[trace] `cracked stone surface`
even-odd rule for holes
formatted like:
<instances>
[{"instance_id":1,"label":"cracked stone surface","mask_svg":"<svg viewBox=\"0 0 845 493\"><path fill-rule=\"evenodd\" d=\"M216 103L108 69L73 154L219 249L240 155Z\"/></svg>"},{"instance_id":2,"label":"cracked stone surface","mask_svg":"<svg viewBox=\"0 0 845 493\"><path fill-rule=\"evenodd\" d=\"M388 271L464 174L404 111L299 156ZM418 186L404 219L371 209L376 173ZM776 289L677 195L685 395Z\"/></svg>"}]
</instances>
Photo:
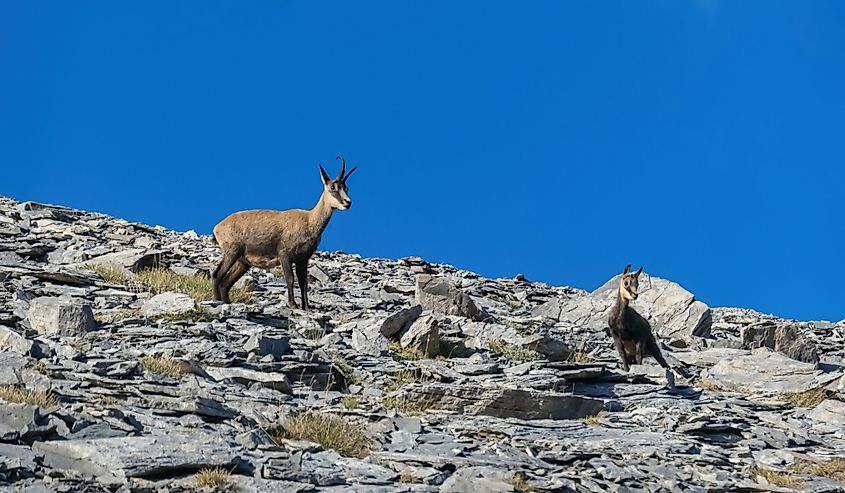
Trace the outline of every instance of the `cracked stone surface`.
<instances>
[{"instance_id":1,"label":"cracked stone surface","mask_svg":"<svg viewBox=\"0 0 845 493\"><path fill-rule=\"evenodd\" d=\"M651 276L633 306L651 321L676 376L676 392L668 390L663 369L650 360L623 373L603 322L613 297L615 278L594 292L515 279L493 279L417 257L374 260L337 252L316 252L309 267L311 312L287 309L284 282L269 271L250 270L243 282L254 298L247 304L227 304L155 292L133 280L137 273L154 267L183 275L207 276L222 254L208 237L134 223L99 214L0 197L0 491L194 491L193 476L199 468L221 466L232 472L231 481L241 491L277 492L678 491L793 491L767 483L754 468L786 472L801 480L801 491L830 492L845 490L836 479L792 471L797 464L845 457L845 322L788 320L742 308L709 308L675 282ZM366 436L370 446L360 458L305 439L272 437L268 432L299 413L331 414L347 420ZM108 282L90 269L93 264L110 264L132 282ZM16 403L13 389L50 394L56 403ZM806 407L792 407L784 393L806 391L821 396ZM202 320L157 317L196 307Z\"/></svg>"}]
</instances>

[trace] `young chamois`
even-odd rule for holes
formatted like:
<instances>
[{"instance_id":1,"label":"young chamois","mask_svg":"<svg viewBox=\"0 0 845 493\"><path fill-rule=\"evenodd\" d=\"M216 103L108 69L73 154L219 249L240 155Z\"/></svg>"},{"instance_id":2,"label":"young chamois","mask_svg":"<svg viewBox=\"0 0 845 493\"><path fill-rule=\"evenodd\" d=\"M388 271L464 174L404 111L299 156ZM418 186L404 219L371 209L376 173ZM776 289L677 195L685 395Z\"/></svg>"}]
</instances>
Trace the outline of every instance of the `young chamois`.
<instances>
[{"instance_id":1,"label":"young chamois","mask_svg":"<svg viewBox=\"0 0 845 493\"><path fill-rule=\"evenodd\" d=\"M638 283L642 268L632 274L630 263L624 270L620 279L616 302L610 313L608 321L610 332L621 359L623 367L626 372L630 369L630 363L642 364L643 359L649 356L653 357L666 371L667 378L670 387L674 388L674 377L668 365L661 352L648 321L638 313L630 306L630 302L638 298Z\"/></svg>"},{"instance_id":2,"label":"young chamois","mask_svg":"<svg viewBox=\"0 0 845 493\"><path fill-rule=\"evenodd\" d=\"M314 208L309 210L295 209L283 211L265 210L252 210L237 212L229 216L214 227L213 236L224 252L223 258L212 274L214 298L229 304L229 290L251 267L268 269L281 265L287 287L288 305L292 308L297 308L294 293L294 264L300 289L302 308L308 311L309 305L307 293L308 261L317 248L323 233L335 209L348 210L352 205L346 182L357 167L346 173L346 163L342 156L337 157L343 163L339 175L333 181L320 164L320 172L324 187L322 195Z\"/></svg>"}]
</instances>

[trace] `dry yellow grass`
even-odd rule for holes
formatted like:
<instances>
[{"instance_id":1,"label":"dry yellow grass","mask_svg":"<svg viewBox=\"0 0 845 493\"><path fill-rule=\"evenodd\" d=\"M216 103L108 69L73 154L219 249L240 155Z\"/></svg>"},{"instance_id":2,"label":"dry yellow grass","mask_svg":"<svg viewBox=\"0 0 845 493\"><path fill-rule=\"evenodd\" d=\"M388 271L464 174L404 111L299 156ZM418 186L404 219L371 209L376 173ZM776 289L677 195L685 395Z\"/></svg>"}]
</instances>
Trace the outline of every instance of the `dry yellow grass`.
<instances>
[{"instance_id":1,"label":"dry yellow grass","mask_svg":"<svg viewBox=\"0 0 845 493\"><path fill-rule=\"evenodd\" d=\"M177 378L187 373L186 365L182 362L169 357L159 356L155 357L152 356L141 358L140 363L147 370L166 376Z\"/></svg>"},{"instance_id":2,"label":"dry yellow grass","mask_svg":"<svg viewBox=\"0 0 845 493\"><path fill-rule=\"evenodd\" d=\"M369 454L372 443L365 430L364 426L345 417L329 414L308 412L291 417L281 425L267 430L270 437L277 443L283 439L293 439L306 440L320 444L324 448L334 450L344 456L362 458Z\"/></svg>"},{"instance_id":3,"label":"dry yellow grass","mask_svg":"<svg viewBox=\"0 0 845 493\"><path fill-rule=\"evenodd\" d=\"M402 346L398 342L390 341L388 345L390 351L401 359L406 360L417 360L427 358L424 354L417 350L412 348L406 348Z\"/></svg>"},{"instance_id":4,"label":"dry yellow grass","mask_svg":"<svg viewBox=\"0 0 845 493\"><path fill-rule=\"evenodd\" d=\"M411 471L408 469L404 469L400 474L399 479L400 483L405 483L407 484L412 483L421 483L420 479Z\"/></svg>"},{"instance_id":5,"label":"dry yellow grass","mask_svg":"<svg viewBox=\"0 0 845 493\"><path fill-rule=\"evenodd\" d=\"M135 279L131 279L120 267L109 264L93 264L88 267L101 276L105 281L115 284L121 284L134 290L145 289L155 294L172 291L186 294L198 302L213 300L212 282L210 278L201 274L188 275L180 274L164 268L151 269L138 272ZM233 303L253 303L253 295L240 286L234 286L229 294Z\"/></svg>"},{"instance_id":6,"label":"dry yellow grass","mask_svg":"<svg viewBox=\"0 0 845 493\"><path fill-rule=\"evenodd\" d=\"M123 268L113 264L91 264L87 268L96 273L105 281L112 284L116 284L125 285L131 280Z\"/></svg>"},{"instance_id":7,"label":"dry yellow grass","mask_svg":"<svg viewBox=\"0 0 845 493\"><path fill-rule=\"evenodd\" d=\"M590 416L583 418L582 422L588 425L593 426L597 426L603 424L603 420L597 415L593 415L595 416Z\"/></svg>"},{"instance_id":8,"label":"dry yellow grass","mask_svg":"<svg viewBox=\"0 0 845 493\"><path fill-rule=\"evenodd\" d=\"M586 352L581 350L576 350L569 354L567 361L572 363L583 364L592 362L593 358Z\"/></svg>"},{"instance_id":9,"label":"dry yellow grass","mask_svg":"<svg viewBox=\"0 0 845 493\"><path fill-rule=\"evenodd\" d=\"M540 354L530 349L526 348L500 340L491 340L487 342L490 350L501 355L510 360L524 362L537 360L541 358Z\"/></svg>"},{"instance_id":10,"label":"dry yellow grass","mask_svg":"<svg viewBox=\"0 0 845 493\"><path fill-rule=\"evenodd\" d=\"M427 399L413 399L407 396L387 396L383 398L382 402L385 407L390 409L394 409L399 412L408 415L420 415L424 414L434 406L433 400Z\"/></svg>"},{"instance_id":11,"label":"dry yellow grass","mask_svg":"<svg viewBox=\"0 0 845 493\"><path fill-rule=\"evenodd\" d=\"M769 483L777 486L790 487L799 487L804 485L803 480L788 472L783 472L765 468L758 466L751 469L751 475L754 479L758 476L762 477Z\"/></svg>"},{"instance_id":12,"label":"dry yellow grass","mask_svg":"<svg viewBox=\"0 0 845 493\"><path fill-rule=\"evenodd\" d=\"M55 406L59 403L57 398L44 392L30 390L9 385L2 385L0 388L0 398L11 403L23 403L41 407L50 407Z\"/></svg>"},{"instance_id":13,"label":"dry yellow grass","mask_svg":"<svg viewBox=\"0 0 845 493\"><path fill-rule=\"evenodd\" d=\"M724 389L716 383L706 379L700 379L697 383L698 387L704 390L713 391L717 392L724 391Z\"/></svg>"},{"instance_id":14,"label":"dry yellow grass","mask_svg":"<svg viewBox=\"0 0 845 493\"><path fill-rule=\"evenodd\" d=\"M829 397L831 392L822 387L817 387L803 392L785 393L781 394L780 398L794 407L814 407Z\"/></svg>"},{"instance_id":15,"label":"dry yellow grass","mask_svg":"<svg viewBox=\"0 0 845 493\"><path fill-rule=\"evenodd\" d=\"M818 462L805 462L794 465L792 469L798 472L832 479L838 481L845 482L845 459L841 458L835 458L826 461Z\"/></svg>"},{"instance_id":16,"label":"dry yellow grass","mask_svg":"<svg viewBox=\"0 0 845 493\"><path fill-rule=\"evenodd\" d=\"M231 487L233 484L230 471L227 470L221 467L215 467L213 468L204 468L198 471L195 475L192 482L195 488L210 488L225 489Z\"/></svg>"}]
</instances>

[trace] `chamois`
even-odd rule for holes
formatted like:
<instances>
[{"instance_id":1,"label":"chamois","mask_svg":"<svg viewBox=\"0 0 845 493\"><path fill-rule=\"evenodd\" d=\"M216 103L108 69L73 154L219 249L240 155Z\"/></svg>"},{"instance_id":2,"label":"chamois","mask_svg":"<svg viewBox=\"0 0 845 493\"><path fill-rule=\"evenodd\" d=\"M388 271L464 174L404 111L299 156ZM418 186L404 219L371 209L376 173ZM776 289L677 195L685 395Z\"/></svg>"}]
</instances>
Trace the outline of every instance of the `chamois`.
<instances>
[{"instance_id":1,"label":"chamois","mask_svg":"<svg viewBox=\"0 0 845 493\"><path fill-rule=\"evenodd\" d=\"M674 376L662 354L651 329L650 323L630 306L630 302L638 298L638 283L642 268L632 274L630 263L624 270L620 279L616 302L611 311L608 320L610 332L622 362L623 367L626 372L630 369L630 363L642 364L644 358L651 356L666 370L666 375L670 387L674 388Z\"/></svg>"},{"instance_id":2,"label":"chamois","mask_svg":"<svg viewBox=\"0 0 845 493\"><path fill-rule=\"evenodd\" d=\"M300 289L302 309L309 310L307 291L308 261L318 246L322 235L335 209L348 210L352 205L346 182L358 166L346 173L346 162L342 156L337 156L341 163L340 173L333 181L320 164L320 172L324 188L321 196L314 208L309 210L295 209L283 211L267 210L250 210L233 213L216 225L213 231L213 238L224 251L223 258L212 274L214 298L229 304L229 290L251 267L268 269L281 265L286 283L289 307L298 309L294 294L294 264Z\"/></svg>"}]
</instances>

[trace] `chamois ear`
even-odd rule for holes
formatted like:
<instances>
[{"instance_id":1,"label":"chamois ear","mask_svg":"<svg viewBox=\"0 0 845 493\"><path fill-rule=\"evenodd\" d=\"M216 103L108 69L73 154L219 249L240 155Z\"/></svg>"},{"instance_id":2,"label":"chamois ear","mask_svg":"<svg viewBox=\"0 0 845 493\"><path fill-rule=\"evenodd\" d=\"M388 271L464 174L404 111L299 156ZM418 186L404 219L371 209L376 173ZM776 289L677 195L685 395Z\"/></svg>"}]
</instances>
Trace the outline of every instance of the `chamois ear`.
<instances>
[{"instance_id":1,"label":"chamois ear","mask_svg":"<svg viewBox=\"0 0 845 493\"><path fill-rule=\"evenodd\" d=\"M643 270L643 266L641 266L635 274L636 277L639 277Z\"/></svg>"},{"instance_id":2,"label":"chamois ear","mask_svg":"<svg viewBox=\"0 0 845 493\"><path fill-rule=\"evenodd\" d=\"M628 264L625 268L623 272L623 275L630 273L631 268L631 264Z\"/></svg>"},{"instance_id":3,"label":"chamois ear","mask_svg":"<svg viewBox=\"0 0 845 493\"><path fill-rule=\"evenodd\" d=\"M321 165L320 164L320 169L322 181L325 187L326 187L331 180L329 176Z\"/></svg>"}]
</instances>

